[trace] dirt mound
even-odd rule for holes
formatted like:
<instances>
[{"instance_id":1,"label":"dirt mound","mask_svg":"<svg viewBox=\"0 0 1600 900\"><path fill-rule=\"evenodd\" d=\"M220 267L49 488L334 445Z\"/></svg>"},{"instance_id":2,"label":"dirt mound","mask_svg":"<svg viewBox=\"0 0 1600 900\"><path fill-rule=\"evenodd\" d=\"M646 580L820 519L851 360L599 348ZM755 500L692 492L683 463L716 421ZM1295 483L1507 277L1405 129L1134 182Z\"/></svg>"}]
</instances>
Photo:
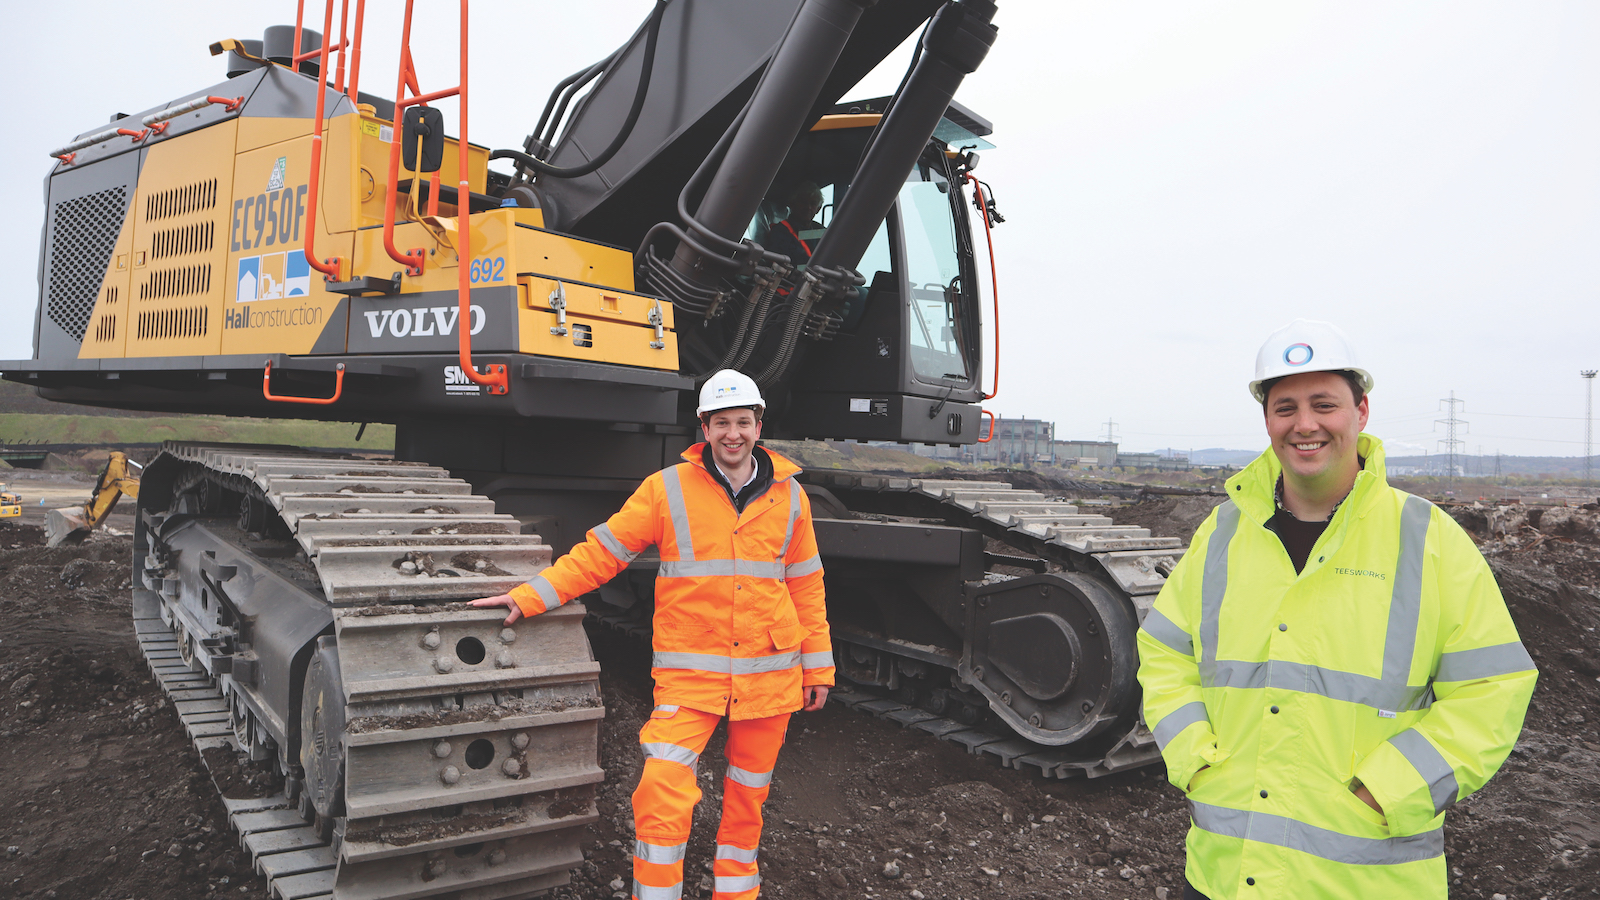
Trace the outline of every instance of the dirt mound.
<instances>
[{"instance_id":1,"label":"dirt mound","mask_svg":"<svg viewBox=\"0 0 1600 900\"><path fill-rule=\"evenodd\" d=\"M1198 495L1183 497L1170 497L1154 500L1148 500L1106 511L1116 525L1147 527L1155 537L1179 537L1187 544L1212 510L1226 498L1219 495Z\"/></svg>"}]
</instances>

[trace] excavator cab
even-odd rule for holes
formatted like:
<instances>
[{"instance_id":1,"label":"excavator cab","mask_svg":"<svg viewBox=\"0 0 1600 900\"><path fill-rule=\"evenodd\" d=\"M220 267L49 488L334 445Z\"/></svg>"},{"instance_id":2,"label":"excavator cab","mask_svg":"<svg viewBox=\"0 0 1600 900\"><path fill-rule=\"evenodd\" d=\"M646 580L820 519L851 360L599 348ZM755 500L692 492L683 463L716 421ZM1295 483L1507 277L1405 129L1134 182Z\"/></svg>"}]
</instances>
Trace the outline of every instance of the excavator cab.
<instances>
[{"instance_id":1,"label":"excavator cab","mask_svg":"<svg viewBox=\"0 0 1600 900\"><path fill-rule=\"evenodd\" d=\"M844 304L838 335L831 341L812 345L789 383L790 405L775 422L774 434L935 443L971 442L979 423L963 409L949 408L950 401L971 403L980 397L980 301L969 214L973 209L964 177L970 150L993 147L981 137L991 131L987 121L954 103L941 127L950 140L932 139L902 185L889 212L876 229L857 267L865 281ZM822 188L824 205L818 219L825 233L833 211L848 195L857 166L882 116L852 111L883 107L882 99L839 106L796 141L745 234L758 244L788 211L782 202L797 183L809 182ZM811 243L824 235L803 233L798 237Z\"/></svg>"}]
</instances>

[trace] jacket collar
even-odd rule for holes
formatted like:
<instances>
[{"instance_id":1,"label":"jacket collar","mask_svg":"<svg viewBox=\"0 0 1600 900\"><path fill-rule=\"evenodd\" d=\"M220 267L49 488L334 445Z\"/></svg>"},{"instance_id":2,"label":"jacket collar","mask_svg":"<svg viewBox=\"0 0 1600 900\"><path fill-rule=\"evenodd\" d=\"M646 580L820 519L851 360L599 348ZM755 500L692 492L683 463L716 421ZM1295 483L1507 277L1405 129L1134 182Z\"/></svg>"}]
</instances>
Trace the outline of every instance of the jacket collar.
<instances>
[{"instance_id":1,"label":"jacket collar","mask_svg":"<svg viewBox=\"0 0 1600 900\"><path fill-rule=\"evenodd\" d=\"M758 444L755 453L762 453L768 456L773 468L773 483L780 483L802 472L801 467L775 452ZM702 441L692 445L681 454L681 458L703 471L705 470L704 455L708 442Z\"/></svg>"},{"instance_id":2,"label":"jacket collar","mask_svg":"<svg viewBox=\"0 0 1600 900\"><path fill-rule=\"evenodd\" d=\"M1275 512L1275 489L1283 467L1270 447L1241 471L1228 479L1225 485L1227 495L1240 507L1241 512L1260 524L1264 524ZM1365 466L1358 474L1350 493L1338 508L1334 521L1348 519L1348 515L1363 516L1382 493L1381 487L1387 486L1384 448L1381 440L1363 432L1358 438L1357 452L1365 461Z\"/></svg>"}]
</instances>

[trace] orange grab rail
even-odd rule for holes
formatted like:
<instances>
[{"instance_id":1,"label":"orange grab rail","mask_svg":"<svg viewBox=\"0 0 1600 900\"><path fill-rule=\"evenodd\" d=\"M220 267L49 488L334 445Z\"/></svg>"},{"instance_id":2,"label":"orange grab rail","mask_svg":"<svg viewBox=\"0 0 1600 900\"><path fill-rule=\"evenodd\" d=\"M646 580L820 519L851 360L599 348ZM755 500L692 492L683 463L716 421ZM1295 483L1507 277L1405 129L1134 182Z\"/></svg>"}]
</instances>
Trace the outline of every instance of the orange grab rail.
<instances>
[{"instance_id":1,"label":"orange grab rail","mask_svg":"<svg viewBox=\"0 0 1600 900\"><path fill-rule=\"evenodd\" d=\"M995 431L997 420L996 414L991 412L986 409L980 408L980 434L982 427L982 418L987 415L990 423L988 436L979 438L978 443L988 443L992 441L995 436Z\"/></svg>"},{"instance_id":2,"label":"orange grab rail","mask_svg":"<svg viewBox=\"0 0 1600 900\"><path fill-rule=\"evenodd\" d=\"M990 220L987 200L983 192L981 184L969 170L964 177L973 184L980 206L980 212L984 222L991 270L991 290L994 306L994 375L992 385L992 391L983 395L983 400L992 399L998 394L999 352L999 312L997 274L992 238L992 226Z\"/></svg>"},{"instance_id":3,"label":"orange grab rail","mask_svg":"<svg viewBox=\"0 0 1600 900\"><path fill-rule=\"evenodd\" d=\"M263 380L263 397L269 401L317 405L329 405L337 401L341 397L346 365L342 363L337 364L335 372L336 377L334 394L327 398L321 398L286 396L275 395L270 392L270 376L272 363L269 359L265 364Z\"/></svg>"}]
</instances>

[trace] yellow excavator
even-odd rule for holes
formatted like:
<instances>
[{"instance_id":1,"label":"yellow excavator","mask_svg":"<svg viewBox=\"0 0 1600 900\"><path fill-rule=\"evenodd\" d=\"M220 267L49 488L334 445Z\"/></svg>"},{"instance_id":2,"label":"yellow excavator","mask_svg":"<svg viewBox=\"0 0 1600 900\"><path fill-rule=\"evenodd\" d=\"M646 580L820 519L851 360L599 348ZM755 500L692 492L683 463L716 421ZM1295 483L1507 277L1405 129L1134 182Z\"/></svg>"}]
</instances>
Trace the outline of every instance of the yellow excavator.
<instances>
[{"instance_id":1,"label":"yellow excavator","mask_svg":"<svg viewBox=\"0 0 1600 900\"><path fill-rule=\"evenodd\" d=\"M21 520L21 495L9 489L9 485L0 483L0 526L4 526Z\"/></svg>"},{"instance_id":2,"label":"yellow excavator","mask_svg":"<svg viewBox=\"0 0 1600 900\"><path fill-rule=\"evenodd\" d=\"M89 499L81 506L49 510L47 521L47 546L54 547L66 543L79 543L104 522L123 495L137 499L139 492L139 476L134 470L142 470L142 466L120 451L112 451L105 468L100 475ZM0 505L0 516L9 515L4 510L12 508ZM8 503L3 497L10 495L0 495L0 504ZM16 510L20 517L20 498Z\"/></svg>"}]
</instances>

